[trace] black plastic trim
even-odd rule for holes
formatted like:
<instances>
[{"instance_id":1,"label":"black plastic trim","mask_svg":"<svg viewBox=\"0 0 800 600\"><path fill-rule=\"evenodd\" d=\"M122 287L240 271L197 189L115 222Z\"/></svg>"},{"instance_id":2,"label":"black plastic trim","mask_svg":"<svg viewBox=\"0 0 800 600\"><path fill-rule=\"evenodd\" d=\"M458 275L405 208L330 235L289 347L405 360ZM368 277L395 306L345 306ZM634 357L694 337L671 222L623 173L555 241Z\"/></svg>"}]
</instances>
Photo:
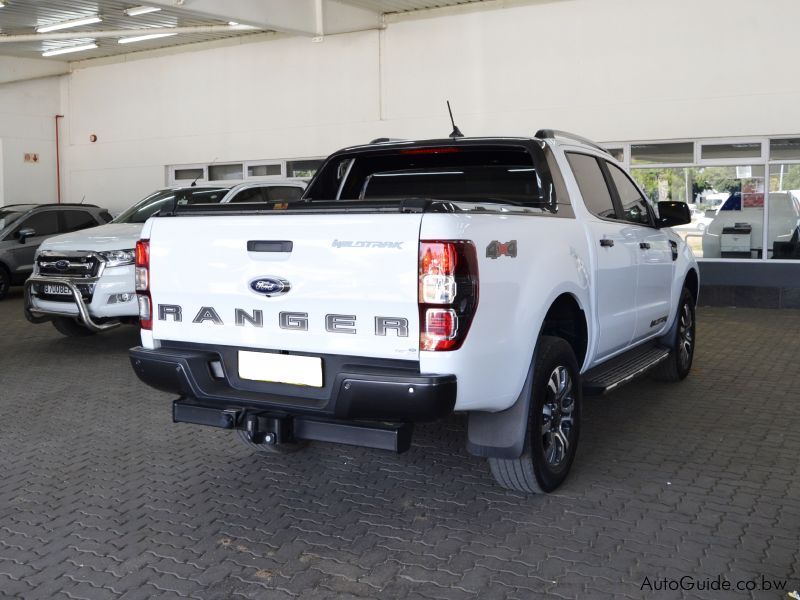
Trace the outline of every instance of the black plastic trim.
<instances>
[{"instance_id":1,"label":"black plastic trim","mask_svg":"<svg viewBox=\"0 0 800 600\"><path fill-rule=\"evenodd\" d=\"M293 241L285 240L251 240L247 242L247 250L251 252L278 253L291 253L293 249Z\"/></svg>"},{"instance_id":2,"label":"black plastic trim","mask_svg":"<svg viewBox=\"0 0 800 600\"><path fill-rule=\"evenodd\" d=\"M435 420L451 413L455 404L457 387L455 374L422 374L406 365L411 361L386 361L357 357L322 355L324 387L320 388L241 380L238 376L237 348L220 347L215 350L170 348L151 350L137 347L130 350L131 364L140 379L154 388L179 395L200 404L215 407L234 405L238 407L278 411L294 415L314 415L340 419L361 419L411 422ZM214 377L209 366L212 361L222 361L224 374L222 379Z\"/></svg>"}]
</instances>

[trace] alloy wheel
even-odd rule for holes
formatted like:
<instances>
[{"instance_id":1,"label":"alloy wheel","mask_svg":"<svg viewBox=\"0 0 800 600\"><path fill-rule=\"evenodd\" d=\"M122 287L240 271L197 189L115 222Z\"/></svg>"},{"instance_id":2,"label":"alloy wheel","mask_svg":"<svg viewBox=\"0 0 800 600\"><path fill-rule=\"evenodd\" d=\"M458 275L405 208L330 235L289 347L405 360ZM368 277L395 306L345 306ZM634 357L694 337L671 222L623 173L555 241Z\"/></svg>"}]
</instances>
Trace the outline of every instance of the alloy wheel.
<instances>
[{"instance_id":1,"label":"alloy wheel","mask_svg":"<svg viewBox=\"0 0 800 600\"><path fill-rule=\"evenodd\" d=\"M679 357L681 368L686 369L689 365L693 350L694 338L694 321L691 309L688 303L684 303L681 313L679 328Z\"/></svg>"},{"instance_id":2,"label":"alloy wheel","mask_svg":"<svg viewBox=\"0 0 800 600\"><path fill-rule=\"evenodd\" d=\"M557 468L568 458L572 441L574 425L573 413L575 406L575 399L572 378L568 369L564 366L556 366L548 379L545 401L543 405L543 414L541 434L544 451L544 458L550 468Z\"/></svg>"}]
</instances>

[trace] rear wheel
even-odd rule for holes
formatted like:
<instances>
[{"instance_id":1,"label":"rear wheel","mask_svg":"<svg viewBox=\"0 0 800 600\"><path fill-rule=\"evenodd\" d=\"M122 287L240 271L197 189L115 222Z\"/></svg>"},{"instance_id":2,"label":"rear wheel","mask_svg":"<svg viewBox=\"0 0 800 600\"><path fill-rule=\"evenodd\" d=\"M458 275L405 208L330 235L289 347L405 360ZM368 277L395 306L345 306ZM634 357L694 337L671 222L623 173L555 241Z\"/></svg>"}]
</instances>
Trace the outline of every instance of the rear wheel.
<instances>
[{"instance_id":1,"label":"rear wheel","mask_svg":"<svg viewBox=\"0 0 800 600\"><path fill-rule=\"evenodd\" d=\"M55 317L52 322L54 327L62 334L68 337L84 337L94 335L96 332L88 328L84 325L80 323L75 319L67 317Z\"/></svg>"},{"instance_id":2,"label":"rear wheel","mask_svg":"<svg viewBox=\"0 0 800 600\"><path fill-rule=\"evenodd\" d=\"M566 479L575 455L579 434L582 396L579 369L573 350L564 339L542 335L538 345L534 367L534 377L525 444L522 456L515 459L489 458L490 470L496 481L505 488L528 493L545 493L553 491Z\"/></svg>"},{"instance_id":3,"label":"rear wheel","mask_svg":"<svg viewBox=\"0 0 800 600\"><path fill-rule=\"evenodd\" d=\"M656 380L668 382L675 382L684 379L689 373L691 369L696 340L695 313L695 305L694 298L688 288L683 288L680 299L677 316L678 320L677 329L668 358L657 365L649 374Z\"/></svg>"},{"instance_id":4,"label":"rear wheel","mask_svg":"<svg viewBox=\"0 0 800 600\"><path fill-rule=\"evenodd\" d=\"M0 266L0 301L7 295L11 284L11 280L10 276L8 272L4 267Z\"/></svg>"}]
</instances>

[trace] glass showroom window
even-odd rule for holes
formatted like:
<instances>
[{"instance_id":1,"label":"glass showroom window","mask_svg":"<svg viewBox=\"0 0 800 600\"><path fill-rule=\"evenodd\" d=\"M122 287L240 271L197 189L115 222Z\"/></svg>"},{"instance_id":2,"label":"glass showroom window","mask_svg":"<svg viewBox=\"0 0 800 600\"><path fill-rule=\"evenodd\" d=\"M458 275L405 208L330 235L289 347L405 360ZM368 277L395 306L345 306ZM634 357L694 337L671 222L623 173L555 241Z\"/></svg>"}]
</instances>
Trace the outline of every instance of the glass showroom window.
<instances>
[{"instance_id":1,"label":"glass showroom window","mask_svg":"<svg viewBox=\"0 0 800 600\"><path fill-rule=\"evenodd\" d=\"M769 176L767 246L768 255L773 259L800 259L800 175L800 138L770 139L770 160L777 162L770 164Z\"/></svg>"},{"instance_id":2,"label":"glass showroom window","mask_svg":"<svg viewBox=\"0 0 800 600\"><path fill-rule=\"evenodd\" d=\"M692 223L673 228L691 246L697 258L735 258L744 259L759 258L762 254L762 238L764 214L764 165L747 165L743 166L712 166L633 168L631 173L653 202L665 200L687 202L692 214Z\"/></svg>"}]
</instances>

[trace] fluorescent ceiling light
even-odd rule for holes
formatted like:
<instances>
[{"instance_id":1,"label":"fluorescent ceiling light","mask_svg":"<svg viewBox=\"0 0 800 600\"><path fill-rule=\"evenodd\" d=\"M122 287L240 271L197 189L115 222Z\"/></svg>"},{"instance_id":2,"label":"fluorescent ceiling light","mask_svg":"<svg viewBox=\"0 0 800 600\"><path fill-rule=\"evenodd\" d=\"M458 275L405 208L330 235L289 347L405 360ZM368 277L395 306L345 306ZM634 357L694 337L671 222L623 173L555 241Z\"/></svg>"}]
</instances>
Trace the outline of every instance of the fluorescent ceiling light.
<instances>
[{"instance_id":1,"label":"fluorescent ceiling light","mask_svg":"<svg viewBox=\"0 0 800 600\"><path fill-rule=\"evenodd\" d=\"M234 21L230 21L229 20L228 25L232 26L236 26L240 24L239 23Z\"/></svg>"},{"instance_id":2,"label":"fluorescent ceiling light","mask_svg":"<svg viewBox=\"0 0 800 600\"><path fill-rule=\"evenodd\" d=\"M160 38L172 36L177 35L177 33L161 33L157 34L152 34L139 36L120 38L117 43L123 44L142 41Z\"/></svg>"},{"instance_id":3,"label":"fluorescent ceiling light","mask_svg":"<svg viewBox=\"0 0 800 600\"><path fill-rule=\"evenodd\" d=\"M142 6L138 6L124 10L124 13L128 16L132 17L159 11L162 9L160 7Z\"/></svg>"},{"instance_id":4,"label":"fluorescent ceiling light","mask_svg":"<svg viewBox=\"0 0 800 600\"><path fill-rule=\"evenodd\" d=\"M66 21L38 27L36 28L37 33L45 33L58 30L101 22L102 20L99 16L95 15L88 17Z\"/></svg>"},{"instance_id":5,"label":"fluorescent ceiling light","mask_svg":"<svg viewBox=\"0 0 800 600\"><path fill-rule=\"evenodd\" d=\"M0 2L0 8L1 8L5 7L5 3L1 1Z\"/></svg>"},{"instance_id":6,"label":"fluorescent ceiling light","mask_svg":"<svg viewBox=\"0 0 800 600\"><path fill-rule=\"evenodd\" d=\"M71 46L48 51L43 52L41 56L46 57L69 53L89 50L97 48L97 43L91 43L78 46Z\"/></svg>"}]
</instances>

